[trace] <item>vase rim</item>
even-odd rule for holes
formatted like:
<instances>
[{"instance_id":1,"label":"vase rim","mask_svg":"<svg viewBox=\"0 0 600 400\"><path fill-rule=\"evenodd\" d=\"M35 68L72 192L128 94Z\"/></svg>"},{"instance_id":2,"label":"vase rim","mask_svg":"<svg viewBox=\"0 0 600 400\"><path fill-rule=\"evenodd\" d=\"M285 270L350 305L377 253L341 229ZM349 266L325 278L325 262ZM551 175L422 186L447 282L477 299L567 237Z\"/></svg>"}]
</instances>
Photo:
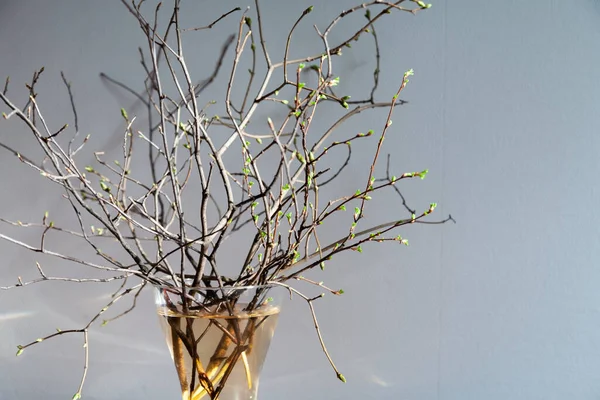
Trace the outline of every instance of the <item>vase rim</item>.
<instances>
[{"instance_id":1,"label":"vase rim","mask_svg":"<svg viewBox=\"0 0 600 400\"><path fill-rule=\"evenodd\" d=\"M245 290L262 289L273 288L280 285L274 283L258 285L248 285L240 286L226 285L213 287L201 286L185 286L185 290L202 290L207 291L230 290ZM153 285L157 289L182 289L182 286L176 286L160 284L161 285Z\"/></svg>"}]
</instances>

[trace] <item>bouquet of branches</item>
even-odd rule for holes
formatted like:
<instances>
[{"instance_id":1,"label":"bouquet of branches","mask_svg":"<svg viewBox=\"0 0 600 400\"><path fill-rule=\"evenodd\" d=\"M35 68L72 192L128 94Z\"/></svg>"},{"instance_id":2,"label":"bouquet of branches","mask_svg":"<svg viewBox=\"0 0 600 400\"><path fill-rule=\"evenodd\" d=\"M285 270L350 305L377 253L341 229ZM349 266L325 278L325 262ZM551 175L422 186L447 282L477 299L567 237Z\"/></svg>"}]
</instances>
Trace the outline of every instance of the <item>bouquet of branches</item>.
<instances>
[{"instance_id":1,"label":"bouquet of branches","mask_svg":"<svg viewBox=\"0 0 600 400\"><path fill-rule=\"evenodd\" d=\"M92 164L80 161L90 137L80 137L75 90L62 74L75 125L54 127L46 122L35 87L44 69L34 72L25 105L19 106L9 95L9 79L0 93L1 102L7 107L4 118L19 118L43 151L42 161L10 146L2 145L23 163L63 189L63 199L70 204L78 229L68 229L44 215L40 224L1 219L4 223L41 230L40 245L32 245L0 232L0 237L24 248L104 272L105 277L87 279L49 276L38 262L40 278L1 288L6 289L49 280L84 282L123 281L111 300L83 328L60 331L18 347L18 355L34 344L64 334L83 334L86 352L84 374L74 398L80 398L88 367L88 330L117 300L130 295L135 300L146 285L156 287L157 301L185 399L218 398L237 365L250 387L257 382L253 365L263 356L259 339L261 330L271 330L278 311L269 294L277 286L307 301L322 348L339 379L345 381L326 350L312 303L322 296L310 297L291 285L294 280L308 282L336 295L343 293L303 276L310 270L321 267L341 253L349 251L361 252L366 243L408 242L396 233L399 227L417 223L439 224L452 219L429 221L425 218L437 208L435 202L419 210L409 208L397 186L402 180L426 177L427 170L390 175L388 157L385 175L376 177L376 167L381 164L384 140L391 127L394 109L405 102L399 98L414 71L399 74L396 90L377 101L381 58L375 23L389 14L404 12L414 14L431 6L420 1L371 1L342 11L326 26L315 29L323 50L300 58L292 58L290 48L295 31L310 18L311 6L298 16L287 33L282 59L272 60L265 37L259 0L255 0L251 11L234 8L203 27L182 26L181 0L174 0L172 8L163 13L161 4L152 9L142 0L120 1L133 16L147 40L139 52L144 73L143 90L139 91L103 73L101 79L134 95L145 109L142 119L121 108L123 130L120 159L108 162L103 151L95 151ZM334 62L342 56L342 51L367 35L373 39L375 64L371 93L358 101L339 91L340 78L334 73ZM221 42L211 75L201 80L195 79L187 61L183 37L232 20L237 21L235 33ZM322 189L337 179L350 162L354 142L376 140L367 177L358 190L332 199L324 197ZM373 227L364 221L366 207L373 196L386 189L401 197L405 213ZM68 235L91 248L89 260L51 250L45 243L47 235ZM377 129L352 133L334 140L334 133L352 131L352 122L360 113L379 108L387 109L387 115ZM331 44L328 36L342 19L361 13L365 18L342 42ZM225 273L218 260L229 240L243 256L236 271ZM218 75L228 75L221 103L205 99L205 90L215 84ZM341 113L326 129L315 132L311 127L333 106ZM325 241L320 233L339 213L347 215L344 226L336 219L336 238ZM200 350L199 343L212 334L214 347ZM108 239L119 246L114 253L98 243ZM260 118L269 110L276 110L277 118ZM199 317L206 322L200 329L194 323ZM241 73L240 65L251 66Z\"/></svg>"}]
</instances>

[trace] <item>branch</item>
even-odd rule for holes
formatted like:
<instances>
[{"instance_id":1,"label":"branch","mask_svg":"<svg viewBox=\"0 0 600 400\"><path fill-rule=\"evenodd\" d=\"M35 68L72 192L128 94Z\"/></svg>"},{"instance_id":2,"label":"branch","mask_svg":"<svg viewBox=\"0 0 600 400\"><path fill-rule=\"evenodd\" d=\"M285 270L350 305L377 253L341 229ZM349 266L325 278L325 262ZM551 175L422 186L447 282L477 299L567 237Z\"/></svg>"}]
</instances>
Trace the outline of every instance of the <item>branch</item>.
<instances>
[{"instance_id":1,"label":"branch","mask_svg":"<svg viewBox=\"0 0 600 400\"><path fill-rule=\"evenodd\" d=\"M275 281L268 281L269 284L277 285L285 288L291 292L296 294L306 301L309 307L313 321L314 327L316 331L322 349L326 357L335 373L337 378L344 383L346 383L346 379L343 374L340 373L332 359L330 355L324 342L315 312L314 307L312 303L316 300L323 297L323 294L313 298L308 297L299 291L288 285Z\"/></svg>"}]
</instances>

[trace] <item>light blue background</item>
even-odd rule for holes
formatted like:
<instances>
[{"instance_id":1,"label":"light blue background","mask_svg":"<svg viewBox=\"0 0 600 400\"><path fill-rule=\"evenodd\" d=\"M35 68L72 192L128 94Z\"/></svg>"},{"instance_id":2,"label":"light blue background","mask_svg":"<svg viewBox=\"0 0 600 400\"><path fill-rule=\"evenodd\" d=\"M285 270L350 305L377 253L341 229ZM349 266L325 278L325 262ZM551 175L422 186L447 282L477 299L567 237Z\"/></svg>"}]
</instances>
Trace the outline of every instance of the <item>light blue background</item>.
<instances>
[{"instance_id":1,"label":"light blue background","mask_svg":"<svg viewBox=\"0 0 600 400\"><path fill-rule=\"evenodd\" d=\"M392 164L399 173L430 168L428 179L405 185L413 206L439 202L438 217L451 213L459 224L411 227L403 232L412 245L370 247L360 256L340 260L318 279L347 291L343 297L328 297L317 304L325 339L348 384L339 384L321 353L304 303L288 304L275 337L261 381L261 400L330 399L491 400L590 400L600 398L600 267L598 198L600 105L600 3L593 1L495 1L457 0L450 2L436 1L432 9L415 17L407 14L389 19L378 28L385 54L380 97L390 97L401 73L411 67L417 71L403 97L411 102L399 110L386 146L396 154ZM37 66L46 65L46 76L40 88L40 102L57 126L70 120L58 73L63 69L75 87L83 131L95 134L93 145L110 146L120 134L118 109L135 101L100 82L99 71L138 84L140 73L136 49L142 37L119 1L63 0L0 1L0 76L10 75L15 95ZM0 293L0 399L70 399L78 384L83 361L80 337L65 338L37 345L15 359L16 345L53 331L81 326L107 300L108 286L45 284ZM91 332L91 364L83 399L177 399L178 383L147 292L135 314ZM51 187L5 152L0 156L0 216L26 221L39 219L46 208L56 215L68 212ZM283 35L309 1L262 1L274 54L281 48ZM17 275L35 279L34 255L2 241L1 245L0 286L15 283ZM337 66L343 81L365 88L373 66L366 46L356 45ZM192 3L189 17L205 23L235 5L232 1ZM310 21L320 26L352 2L328 1L316 6ZM27 145L26 133L13 122L0 121L0 141L14 145ZM308 23L296 46L298 52L320 45ZM85 275L79 269L47 260L48 274ZM36 244L35 233L1 229ZM219 26L215 34L233 32L234 18ZM197 62L202 65L202 50L220 42L198 43ZM342 178L339 189L354 191L351 176ZM58 248L76 251L68 242L54 242ZM366 161L372 153L358 155ZM361 293L372 293L366 302ZM376 117L364 123L382 122Z\"/></svg>"}]
</instances>

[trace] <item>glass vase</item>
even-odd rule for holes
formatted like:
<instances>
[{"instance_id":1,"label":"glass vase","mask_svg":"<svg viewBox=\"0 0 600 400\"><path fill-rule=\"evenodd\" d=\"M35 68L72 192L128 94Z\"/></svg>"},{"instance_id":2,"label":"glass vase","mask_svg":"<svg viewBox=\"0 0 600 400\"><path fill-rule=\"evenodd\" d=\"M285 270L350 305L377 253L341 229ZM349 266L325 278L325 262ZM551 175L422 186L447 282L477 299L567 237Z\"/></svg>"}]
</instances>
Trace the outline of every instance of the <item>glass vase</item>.
<instances>
[{"instance_id":1,"label":"glass vase","mask_svg":"<svg viewBox=\"0 0 600 400\"><path fill-rule=\"evenodd\" d=\"M203 399L218 400L256 400L260 374L277 322L280 309L279 299L272 297L272 286L226 287L156 287L155 294L157 309L161 326L175 366L181 389L182 400L198 400Z\"/></svg>"}]
</instances>

